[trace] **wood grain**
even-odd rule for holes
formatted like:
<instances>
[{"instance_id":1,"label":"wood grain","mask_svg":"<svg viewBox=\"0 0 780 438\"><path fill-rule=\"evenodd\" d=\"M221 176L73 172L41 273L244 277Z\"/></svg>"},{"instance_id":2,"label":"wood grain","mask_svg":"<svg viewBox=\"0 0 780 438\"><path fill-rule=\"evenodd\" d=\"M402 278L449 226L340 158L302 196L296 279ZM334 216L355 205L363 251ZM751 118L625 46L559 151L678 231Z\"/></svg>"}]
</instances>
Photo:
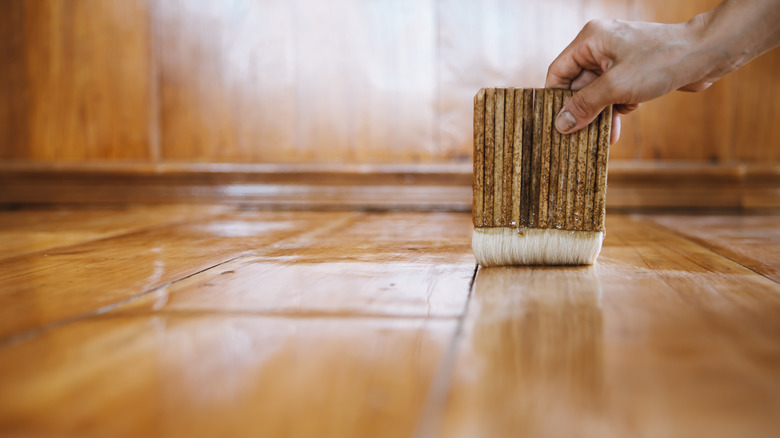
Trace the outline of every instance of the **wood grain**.
<instances>
[{"instance_id":1,"label":"wood grain","mask_svg":"<svg viewBox=\"0 0 780 438\"><path fill-rule=\"evenodd\" d=\"M548 228L556 228L556 222L559 192L558 194L558 184L560 177L559 173L560 169L559 165L561 140L561 134L554 127L554 122L552 122L551 131L550 162L549 181L548 204ZM553 92L553 118L559 113L562 105L562 90L556 88Z\"/></svg>"},{"instance_id":2,"label":"wood grain","mask_svg":"<svg viewBox=\"0 0 780 438\"><path fill-rule=\"evenodd\" d=\"M524 117L525 110L524 105L524 89L518 89L515 91L514 114L513 152L512 203L512 208L510 225L517 226L523 222L521 218L523 214L523 209L522 205L525 201L523 190L523 170L524 166L523 159L525 146L523 142L524 130L524 125L527 123Z\"/></svg>"},{"instance_id":3,"label":"wood grain","mask_svg":"<svg viewBox=\"0 0 780 438\"><path fill-rule=\"evenodd\" d=\"M503 226L510 226L512 221L513 199L513 193L515 189L513 185L514 177L514 161L515 157L514 148L514 140L515 118L514 114L515 104L515 89L508 87L505 91L505 108L504 125L503 180L502 203L502 222Z\"/></svg>"},{"instance_id":4,"label":"wood grain","mask_svg":"<svg viewBox=\"0 0 780 438\"><path fill-rule=\"evenodd\" d=\"M549 200L551 148L553 125L553 119L555 115L553 112L554 98L554 90L549 89L545 89L540 91L543 96L542 136L540 145L539 190L538 219L538 228L548 228L548 216Z\"/></svg>"},{"instance_id":5,"label":"wood grain","mask_svg":"<svg viewBox=\"0 0 780 438\"><path fill-rule=\"evenodd\" d=\"M484 165L485 143L485 88L480 90L474 99L474 141L473 164L473 201L472 206L474 226L482 226L484 222L483 209L484 211Z\"/></svg>"},{"instance_id":6,"label":"wood grain","mask_svg":"<svg viewBox=\"0 0 780 438\"><path fill-rule=\"evenodd\" d=\"M606 437L634 436L661 430L669 436L702 435L724 438L744 433L758 437L772 437L780 423L774 409L780 399L780 374L777 367L780 351L774 339L780 334L780 285L665 228L613 214L598 265L588 268L487 268L479 271L452 369L448 371L448 396L429 427L432 436L561 436Z\"/></svg>"},{"instance_id":7,"label":"wood grain","mask_svg":"<svg viewBox=\"0 0 780 438\"><path fill-rule=\"evenodd\" d=\"M772 74L780 68L780 50L775 49L759 57L728 77L729 101L733 103L731 114L733 122L731 147L733 148L732 155L739 162L760 163L780 163L780 128L776 122L780 116L780 107L777 103L780 99L780 86Z\"/></svg>"},{"instance_id":8,"label":"wood grain","mask_svg":"<svg viewBox=\"0 0 780 438\"><path fill-rule=\"evenodd\" d=\"M155 10L162 80L162 142L165 157L174 160L246 162L400 162L428 161L442 154L433 135L436 109L435 28L433 3L407 0L389 6L350 0L340 0L327 5L279 2L247 2L235 5L212 4L205 8L185 1L161 2Z\"/></svg>"},{"instance_id":9,"label":"wood grain","mask_svg":"<svg viewBox=\"0 0 780 438\"><path fill-rule=\"evenodd\" d=\"M599 118L598 129L598 151L596 169L596 186L594 196L594 229L604 231L604 227L606 211L606 195L607 185L608 163L611 130L612 106L608 106L602 113Z\"/></svg>"},{"instance_id":10,"label":"wood grain","mask_svg":"<svg viewBox=\"0 0 780 438\"><path fill-rule=\"evenodd\" d=\"M671 436L772 437L780 425L775 409L780 401L780 319L780 281L777 277L778 215L609 215L609 230L598 265L584 268L490 268L477 271L468 245L472 227L468 213L413 213L224 211L224 207L189 207L190 220L180 221L188 207L119 210L96 208L0 211L0 228L13 234L51 231L59 236L47 250L34 241L16 257L0 258L0 295L3 330L26 336L4 337L0 349L0 434L12 436L388 436L548 436L625 437L652 433ZM79 310L75 317L49 325L53 313ZM671 180L697 179L697 175L667 169ZM621 178L647 178L639 172L627 172ZM703 182L727 178L713 171ZM146 221L150 229L122 228Z\"/></svg>"},{"instance_id":11,"label":"wood grain","mask_svg":"<svg viewBox=\"0 0 780 438\"><path fill-rule=\"evenodd\" d=\"M577 190L575 196L575 201L574 220L576 225L575 230L583 230L585 226L585 205L587 201L586 195L587 191L588 150L588 129L583 128L578 133L577 175Z\"/></svg>"},{"instance_id":12,"label":"wood grain","mask_svg":"<svg viewBox=\"0 0 780 438\"><path fill-rule=\"evenodd\" d=\"M583 229L588 230L594 229L594 218L595 196L597 191L596 184L596 175L597 171L599 122L598 118L588 126L588 140L586 188L584 206ZM603 117L603 113L599 117Z\"/></svg>"},{"instance_id":13,"label":"wood grain","mask_svg":"<svg viewBox=\"0 0 780 438\"><path fill-rule=\"evenodd\" d=\"M492 89L496 100L493 114L486 112L485 117L493 117L495 150L494 151L492 181L475 169L473 186L476 200L481 189L493 183L492 204L493 221L478 220L476 213L473 220L476 227L514 227L551 228L577 230L603 230L603 216L606 206L606 193L608 146L611 127L611 107L578 134L562 136L553 126L554 115L561 110L564 100L572 96L572 91L557 89L497 89ZM569 176L569 168L576 169L577 156L572 149L573 164L569 162L569 143L578 141L578 135L582 135L586 157L580 162L582 173L581 181L575 185L576 176ZM566 212L572 213L578 196L585 219L583 223L570 221L567 229ZM485 162L489 154L479 141L476 133L475 154L481 153L474 163ZM475 133L481 132L480 124L491 125L479 112L475 111ZM521 214L525 219L527 211L536 212L537 218L543 217L545 221L520 220ZM525 95L530 95L529 106L536 112L524 111ZM530 181L531 189L523 189L523 180ZM485 209L491 209L491 204L481 199ZM483 90L475 98L477 103ZM524 140L530 141L526 146Z\"/></svg>"},{"instance_id":14,"label":"wood grain","mask_svg":"<svg viewBox=\"0 0 780 438\"><path fill-rule=\"evenodd\" d=\"M250 315L213 313L197 317L185 315L114 317L82 321L23 344L0 350L0 420L4 434L23 436L59 436L64 435L129 437L136 436L217 436L250 437L260 436L385 437L410 436L413 432L419 412L455 328L456 320L424 320L304 318L264 318Z\"/></svg>"},{"instance_id":15,"label":"wood grain","mask_svg":"<svg viewBox=\"0 0 780 438\"><path fill-rule=\"evenodd\" d=\"M215 3L200 5L181 0L153 2L151 18L154 26L155 62L159 70L160 134L163 159L208 162L268 162L279 161L295 151L310 159L305 144L295 145L297 119L301 117L296 100L298 94L310 98L314 107L318 102L310 89L297 92L295 82L299 79L294 34L295 8L276 2L264 6L257 2L245 2L231 6ZM337 140L341 127L334 124L328 140ZM344 141L334 141L332 148L343 152ZM333 111L345 111L344 103L333 106ZM345 68L342 62L336 68Z\"/></svg>"},{"instance_id":16,"label":"wood grain","mask_svg":"<svg viewBox=\"0 0 780 438\"><path fill-rule=\"evenodd\" d=\"M118 236L179 222L185 222L194 217L207 218L232 209L227 206L178 205L132 206L121 208L76 210L60 207L47 206L39 208L0 212L0 241L4 242L0 249L0 260L25 254L50 250Z\"/></svg>"},{"instance_id":17,"label":"wood grain","mask_svg":"<svg viewBox=\"0 0 780 438\"><path fill-rule=\"evenodd\" d=\"M121 308L123 313L195 313L213 311L236 312L251 312L258 315L296 315L300 316L353 315L388 318L430 317L435 318L458 317L466 304L469 283L474 273L475 263L469 244L471 229L465 215L436 213L367 213L337 224L289 238L258 250L250 255L225 263L173 284L161 292L145 296ZM245 220L247 226L252 226L252 221ZM423 253L412 248L425 248Z\"/></svg>"},{"instance_id":18,"label":"wood grain","mask_svg":"<svg viewBox=\"0 0 780 438\"><path fill-rule=\"evenodd\" d=\"M459 1L445 7L431 0L367 4L358 0L338 0L325 6L275 0L197 5L184 0L131 2L83 0L70 5L54 0L31 2L11 0L0 2L0 102L0 159L55 162L158 161L269 163L467 163L473 151L469 100L480 86L497 84L542 86L546 67L575 36L588 20L597 18L679 23L718 4L719 0L700 0L678 3L625 0L577 0L566 8L556 3ZM700 163L777 163L780 157L777 125L778 87L773 79L780 55L775 49L701 93L672 93L623 118L623 136L612 157L652 163L659 161L692 161Z\"/></svg>"},{"instance_id":19,"label":"wood grain","mask_svg":"<svg viewBox=\"0 0 780 438\"><path fill-rule=\"evenodd\" d=\"M0 4L0 59L3 63L3 68L0 68L0 122L0 158L5 160L23 158L28 154L29 134L29 103L25 48L26 40L24 24L25 20L25 0L8 0Z\"/></svg>"},{"instance_id":20,"label":"wood grain","mask_svg":"<svg viewBox=\"0 0 780 438\"><path fill-rule=\"evenodd\" d=\"M488 226L494 225L494 204L495 200L494 193L495 176L494 172L496 143L495 132L495 120L496 96L495 89L489 88L486 91L485 131L486 135L485 140L485 153L484 160L485 164L484 199L484 204L485 212L483 213L484 223Z\"/></svg>"},{"instance_id":21,"label":"wood grain","mask_svg":"<svg viewBox=\"0 0 780 438\"><path fill-rule=\"evenodd\" d=\"M67 312L80 299L86 308L119 298L125 289L139 293L159 280L163 286L135 301L97 311L53 327L42 321L25 338L4 338L0 352L0 423L3 435L170 436L207 434L238 436L276 435L309 436L410 436L414 430L431 385L466 303L475 266L468 242L471 231L468 214L370 214L311 212L232 212L212 220L180 225L174 213L165 233L131 233L132 239L116 237L48 253L50 264L27 258L34 271L26 271L2 261L0 271L9 292L8 276L21 275L16 284L32 284L39 315L46 304ZM25 305L25 311L1 321L22 330L27 326L19 318L32 312L33 296L29 290L13 306ZM0 212L0 223L18 228L36 228L16 222L26 217ZM224 263L207 257L218 251L240 256ZM73 268L84 264L94 269L90 275ZM48 228L51 222L39 217L38 228ZM103 210L106 220L115 219L117 212ZM154 270L141 272L149 260ZM330 381L314 392L316 382ZM266 251L252 255L250 248ZM79 403L66 403L77 396Z\"/></svg>"},{"instance_id":22,"label":"wood grain","mask_svg":"<svg viewBox=\"0 0 780 438\"><path fill-rule=\"evenodd\" d=\"M576 191L578 187L578 169L579 133L576 132L568 135L569 141L568 164L568 175L566 187L566 207L565 211L566 215L566 225L567 229L577 230L577 222L575 221L576 205Z\"/></svg>"},{"instance_id":23,"label":"wood grain","mask_svg":"<svg viewBox=\"0 0 780 438\"><path fill-rule=\"evenodd\" d=\"M110 308L121 302L160 288L171 282L313 228L332 226L353 217L352 212L308 215L288 213L287 215L262 212L233 213L221 216L197 218L182 224L171 224L100 240L7 258L0 260L0 345L31 335L42 327L50 327ZM51 275L58 276L59 280L53 281Z\"/></svg>"},{"instance_id":24,"label":"wood grain","mask_svg":"<svg viewBox=\"0 0 780 438\"><path fill-rule=\"evenodd\" d=\"M472 172L467 165L366 166L280 165L111 165L52 165L0 166L0 204L6 206L60 203L88 205L125 205L129 203L219 203L252 205L259 208L310 210L446 210L469 211L472 200Z\"/></svg>"},{"instance_id":25,"label":"wood grain","mask_svg":"<svg viewBox=\"0 0 780 438\"><path fill-rule=\"evenodd\" d=\"M471 210L473 173L471 164L419 165L334 166L314 165L214 165L175 164L149 165L124 163L79 165L63 164L0 164L0 204L3 208L49 204L121 206L130 204L203 203L243 204L252 208L342 210L439 210L467 212ZM658 163L654 165L633 161L618 160L610 162L608 209L671 209L679 211L706 210L714 208L746 211L780 207L780 167L769 165L709 165L693 163Z\"/></svg>"},{"instance_id":26,"label":"wood grain","mask_svg":"<svg viewBox=\"0 0 780 438\"><path fill-rule=\"evenodd\" d=\"M542 149L544 118L544 91L540 89L533 89L533 125L531 167L531 180L530 189L531 195L529 209L529 219L528 223L529 227L538 227L540 223L539 211L541 187Z\"/></svg>"},{"instance_id":27,"label":"wood grain","mask_svg":"<svg viewBox=\"0 0 780 438\"><path fill-rule=\"evenodd\" d=\"M494 136L495 140L494 161L493 169L494 169L493 187L494 191L493 196L493 226L503 226L504 196L504 137L505 97L506 88L497 88L495 91L495 118L494 127L495 131Z\"/></svg>"},{"instance_id":28,"label":"wood grain","mask_svg":"<svg viewBox=\"0 0 780 438\"><path fill-rule=\"evenodd\" d=\"M758 214L756 215L709 215L643 216L642 219L654 222L682 234L700 244L760 274L780 283L780 232L777 228L777 215Z\"/></svg>"},{"instance_id":29,"label":"wood grain","mask_svg":"<svg viewBox=\"0 0 780 438\"><path fill-rule=\"evenodd\" d=\"M2 2L0 16L8 12L14 38L4 42L0 55L10 68L0 74L0 88L5 90L0 128L2 139L9 142L3 154L14 158L50 161L151 160L149 145L149 117L151 93L149 85L150 60L148 3L143 0L121 1L84 1L71 4L53 0L43 0L35 2Z\"/></svg>"},{"instance_id":30,"label":"wood grain","mask_svg":"<svg viewBox=\"0 0 780 438\"><path fill-rule=\"evenodd\" d=\"M711 86L705 93L692 93L676 92L643 104L642 112L632 122L637 123L634 141L638 147L638 158L645 160L669 160L715 162L727 162L733 158L732 145L733 121L736 116L731 83L734 77L727 77ZM692 0L684 2L665 2L639 1L635 2L635 13L645 21L668 23L677 23L684 22L696 15L714 8L721 2L717 0ZM740 83L735 85L738 89L749 85Z\"/></svg>"},{"instance_id":31,"label":"wood grain","mask_svg":"<svg viewBox=\"0 0 780 438\"><path fill-rule=\"evenodd\" d=\"M568 193L569 187L569 145L572 135L561 135L560 141L558 167L559 171L558 182L556 189L556 198L555 227L561 229L567 229L566 211L568 203L572 202L573 194ZM568 90L563 90L561 105L565 105L573 93Z\"/></svg>"},{"instance_id":32,"label":"wood grain","mask_svg":"<svg viewBox=\"0 0 780 438\"><path fill-rule=\"evenodd\" d=\"M740 205L745 208L749 209L758 208L776 208L780 207L780 178L780 165L764 164L759 164L751 166L745 166L744 181L744 193L740 200Z\"/></svg>"}]
</instances>

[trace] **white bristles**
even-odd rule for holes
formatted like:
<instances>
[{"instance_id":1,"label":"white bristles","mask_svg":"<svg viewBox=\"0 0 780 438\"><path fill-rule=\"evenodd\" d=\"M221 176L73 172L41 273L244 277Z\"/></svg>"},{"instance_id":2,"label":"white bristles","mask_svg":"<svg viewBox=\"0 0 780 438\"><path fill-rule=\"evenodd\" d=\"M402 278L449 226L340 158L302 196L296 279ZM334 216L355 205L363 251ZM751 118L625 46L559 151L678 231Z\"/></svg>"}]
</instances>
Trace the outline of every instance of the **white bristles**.
<instances>
[{"instance_id":1,"label":"white bristles","mask_svg":"<svg viewBox=\"0 0 780 438\"><path fill-rule=\"evenodd\" d=\"M497 227L493 228L474 228L472 246L477 262L484 267L495 266L524 265L588 265L594 263L600 251L605 233L596 231L574 231L551 229Z\"/></svg>"}]
</instances>

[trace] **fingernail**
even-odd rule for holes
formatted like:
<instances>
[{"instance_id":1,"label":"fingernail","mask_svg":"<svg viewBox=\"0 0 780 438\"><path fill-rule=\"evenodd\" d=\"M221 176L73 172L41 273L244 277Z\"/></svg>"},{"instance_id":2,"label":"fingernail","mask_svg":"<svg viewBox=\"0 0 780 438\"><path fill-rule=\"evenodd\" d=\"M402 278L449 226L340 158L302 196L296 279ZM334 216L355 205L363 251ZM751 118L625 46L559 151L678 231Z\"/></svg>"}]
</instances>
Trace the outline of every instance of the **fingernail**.
<instances>
[{"instance_id":1,"label":"fingernail","mask_svg":"<svg viewBox=\"0 0 780 438\"><path fill-rule=\"evenodd\" d=\"M558 131L564 134L568 133L571 130L575 127L576 121L573 116L569 112L564 110L559 113L555 121L555 126Z\"/></svg>"}]
</instances>

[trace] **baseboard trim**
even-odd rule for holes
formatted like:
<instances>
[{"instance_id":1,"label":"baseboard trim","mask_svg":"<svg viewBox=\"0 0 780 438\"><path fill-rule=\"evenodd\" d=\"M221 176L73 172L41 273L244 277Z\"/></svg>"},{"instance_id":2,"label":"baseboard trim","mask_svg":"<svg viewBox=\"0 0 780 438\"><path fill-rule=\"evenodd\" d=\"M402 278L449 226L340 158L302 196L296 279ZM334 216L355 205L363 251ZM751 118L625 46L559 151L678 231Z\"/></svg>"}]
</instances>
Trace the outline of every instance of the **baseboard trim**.
<instances>
[{"instance_id":1,"label":"baseboard trim","mask_svg":"<svg viewBox=\"0 0 780 438\"><path fill-rule=\"evenodd\" d=\"M244 204L265 208L310 209L357 209L469 211L471 207L471 164L369 165L270 165L169 163L157 165L126 163L50 164L17 162L0 164L0 205L171 203L179 202ZM680 162L641 162L616 160L609 163L607 203L609 209L729 209L734 210L780 208L780 165L752 165L742 164L714 165Z\"/></svg>"}]
</instances>

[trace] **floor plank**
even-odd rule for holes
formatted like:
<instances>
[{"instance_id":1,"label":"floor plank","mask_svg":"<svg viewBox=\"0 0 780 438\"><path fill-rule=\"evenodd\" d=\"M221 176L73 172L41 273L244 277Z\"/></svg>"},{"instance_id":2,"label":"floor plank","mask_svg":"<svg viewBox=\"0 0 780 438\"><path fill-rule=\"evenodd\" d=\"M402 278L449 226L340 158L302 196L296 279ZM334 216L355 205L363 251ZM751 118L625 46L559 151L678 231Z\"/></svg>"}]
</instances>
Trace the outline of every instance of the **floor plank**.
<instances>
[{"instance_id":1,"label":"floor plank","mask_svg":"<svg viewBox=\"0 0 780 438\"><path fill-rule=\"evenodd\" d=\"M414 213L374 213L361 215L338 226L293 237L259 250L253 255L224 264L154 292L117 310L125 312L251 312L255 314L313 315L322 314L347 316L352 315L391 317L459 317L464 310L476 264L470 247L471 221L468 214Z\"/></svg>"},{"instance_id":2,"label":"floor plank","mask_svg":"<svg viewBox=\"0 0 780 438\"><path fill-rule=\"evenodd\" d=\"M780 426L780 308L780 285L667 229L649 222L613 215L608 217L606 242L598 264L589 268L491 268L479 270L447 392L430 400L442 400L441 406L429 406L430 415L420 428L424 436L470 437L475 436L570 436L593 437L650 436L773 437Z\"/></svg>"},{"instance_id":3,"label":"floor plank","mask_svg":"<svg viewBox=\"0 0 780 438\"><path fill-rule=\"evenodd\" d=\"M772 247L778 227L771 220L702 218L608 215L605 247L595 267L490 268L480 270L468 297L475 263L469 247L471 227L469 214L409 213L232 211L161 224L131 230L133 220L112 213L56 218L0 215L0 230L32 234L52 229L64 240L37 247L34 239L16 255L0 260L0 436L413 436L706 436L773 436L780 426L780 287L771 275L779 266ZM710 240L729 243L718 249Z\"/></svg>"},{"instance_id":4,"label":"floor plank","mask_svg":"<svg viewBox=\"0 0 780 438\"><path fill-rule=\"evenodd\" d=\"M208 217L231 209L225 206L163 205L161 206L131 206L124 208L98 209L70 209L58 207L7 211L0 211L0 259L16 256L27 253L71 245L118 235L152 227L179 222L194 217Z\"/></svg>"},{"instance_id":5,"label":"floor plank","mask_svg":"<svg viewBox=\"0 0 780 438\"><path fill-rule=\"evenodd\" d=\"M274 318L217 315L191 318L184 316L95 317L47 332L32 340L0 350L0 436L161 437L222 436L239 437L275 436L296 437L402 437L411 435L431 382L447 344L455 332L456 320L396 319Z\"/></svg>"},{"instance_id":6,"label":"floor plank","mask_svg":"<svg viewBox=\"0 0 780 438\"><path fill-rule=\"evenodd\" d=\"M642 216L645 218L683 234L704 246L780 283L780 228L778 215L724 215L708 216L696 215L686 216L680 215Z\"/></svg>"},{"instance_id":7,"label":"floor plank","mask_svg":"<svg viewBox=\"0 0 780 438\"><path fill-rule=\"evenodd\" d=\"M28 335L36 329L94 313L101 313L122 302L253 251L278 241L316 229L326 229L358 216L353 212L311 213L277 212L232 212L221 216L126 234L110 238L23 255L0 260L0 345Z\"/></svg>"}]
</instances>

